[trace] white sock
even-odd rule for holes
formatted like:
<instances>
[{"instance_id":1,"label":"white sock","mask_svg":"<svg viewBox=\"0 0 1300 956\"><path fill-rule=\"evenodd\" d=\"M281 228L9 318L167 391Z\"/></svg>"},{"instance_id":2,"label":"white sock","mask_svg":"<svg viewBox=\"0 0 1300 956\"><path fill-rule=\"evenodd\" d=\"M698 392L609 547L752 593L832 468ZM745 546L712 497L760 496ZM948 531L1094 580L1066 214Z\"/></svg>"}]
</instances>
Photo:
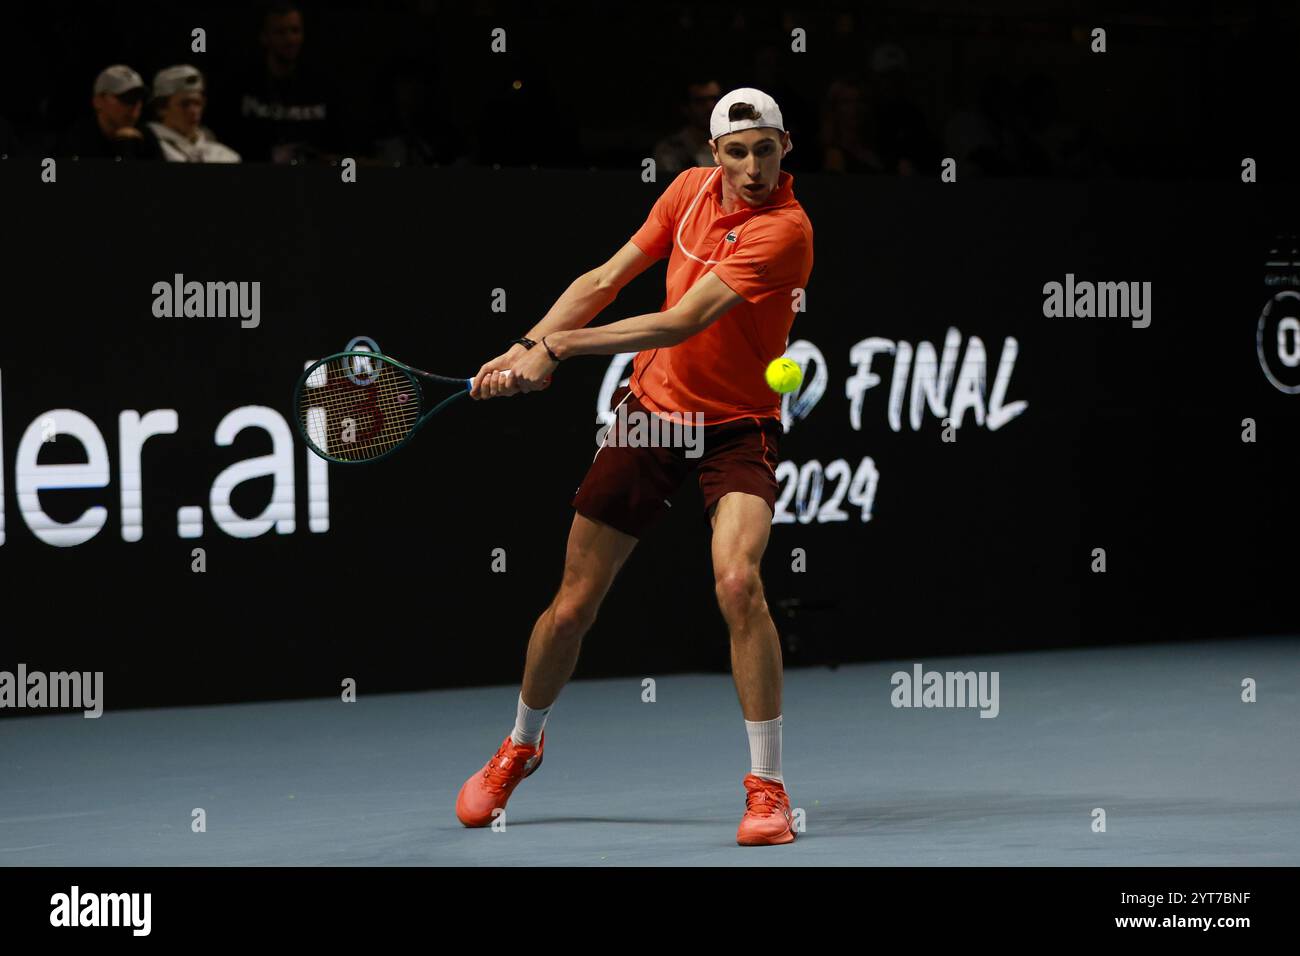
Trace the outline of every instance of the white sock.
<instances>
[{"instance_id":1,"label":"white sock","mask_svg":"<svg viewBox=\"0 0 1300 956\"><path fill-rule=\"evenodd\" d=\"M551 708L537 709L532 709L525 704L521 693L518 700L516 723L511 735L514 742L518 745L536 746L540 739L549 713Z\"/></svg>"},{"instance_id":2,"label":"white sock","mask_svg":"<svg viewBox=\"0 0 1300 956\"><path fill-rule=\"evenodd\" d=\"M782 742L782 715L770 720L754 722L746 719L745 723L750 745L752 770L753 774L783 783L781 762Z\"/></svg>"}]
</instances>

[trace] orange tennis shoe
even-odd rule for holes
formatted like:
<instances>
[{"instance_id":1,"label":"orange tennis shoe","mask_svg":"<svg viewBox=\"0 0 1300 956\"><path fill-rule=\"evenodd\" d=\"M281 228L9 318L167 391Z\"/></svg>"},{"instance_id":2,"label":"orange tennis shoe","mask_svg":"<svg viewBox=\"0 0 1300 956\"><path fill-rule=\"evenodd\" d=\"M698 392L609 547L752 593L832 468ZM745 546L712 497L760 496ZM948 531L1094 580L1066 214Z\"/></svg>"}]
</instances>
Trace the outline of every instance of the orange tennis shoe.
<instances>
[{"instance_id":1,"label":"orange tennis shoe","mask_svg":"<svg viewBox=\"0 0 1300 956\"><path fill-rule=\"evenodd\" d=\"M746 792L746 810L737 832L737 844L745 846L774 845L792 843L796 837L792 827L792 813L787 794L782 783L752 774L747 774L743 781Z\"/></svg>"},{"instance_id":2,"label":"orange tennis shoe","mask_svg":"<svg viewBox=\"0 0 1300 956\"><path fill-rule=\"evenodd\" d=\"M470 777L461 788L456 803L456 816L467 827L488 827L493 821L493 810L504 807L517 785L540 767L543 757L544 731L536 747L515 744L509 734L495 755L481 770Z\"/></svg>"}]
</instances>

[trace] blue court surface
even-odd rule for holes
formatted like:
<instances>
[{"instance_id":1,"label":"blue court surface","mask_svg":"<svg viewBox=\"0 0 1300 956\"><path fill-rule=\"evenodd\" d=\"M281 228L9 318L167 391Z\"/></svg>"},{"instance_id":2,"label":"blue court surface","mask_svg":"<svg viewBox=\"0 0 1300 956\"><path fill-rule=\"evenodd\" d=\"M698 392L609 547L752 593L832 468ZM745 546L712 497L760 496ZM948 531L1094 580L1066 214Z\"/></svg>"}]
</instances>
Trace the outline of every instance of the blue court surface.
<instances>
[{"instance_id":1,"label":"blue court surface","mask_svg":"<svg viewBox=\"0 0 1300 956\"><path fill-rule=\"evenodd\" d=\"M913 671L913 660L788 672L785 685L784 771L793 806L803 809L805 830L793 845L744 849L733 842L745 799L740 781L749 768L744 726L729 675L656 677L655 703L642 702L642 678L572 682L549 718L544 766L515 791L502 832L464 829L452 812L459 785L489 758L513 724L516 686L367 696L354 703L326 700L106 713L99 721L66 714L0 720L0 866L442 865L715 866L828 865L1271 866L1300 864L1300 644L1292 639L1251 639L924 660L924 671L998 673L998 716L981 719L978 707L904 708L891 705L891 674ZM206 833L191 832L193 809L206 811ZM1257 703L1241 701L1246 677L1257 682ZM1095 808L1105 811L1106 832L1093 832Z\"/></svg>"}]
</instances>

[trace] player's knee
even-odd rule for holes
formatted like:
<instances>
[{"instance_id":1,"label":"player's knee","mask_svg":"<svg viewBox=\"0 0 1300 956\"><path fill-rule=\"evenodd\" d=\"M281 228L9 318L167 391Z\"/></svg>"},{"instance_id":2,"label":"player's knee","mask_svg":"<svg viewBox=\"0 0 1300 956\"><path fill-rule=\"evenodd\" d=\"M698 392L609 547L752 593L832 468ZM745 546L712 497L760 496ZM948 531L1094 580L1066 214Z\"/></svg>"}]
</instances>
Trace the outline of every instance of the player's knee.
<instances>
[{"instance_id":1,"label":"player's knee","mask_svg":"<svg viewBox=\"0 0 1300 956\"><path fill-rule=\"evenodd\" d=\"M718 602L724 616L729 619L747 617L762 603L762 587L758 569L748 565L734 565L720 569L715 576L715 589Z\"/></svg>"},{"instance_id":2,"label":"player's knee","mask_svg":"<svg viewBox=\"0 0 1300 956\"><path fill-rule=\"evenodd\" d=\"M560 594L552 605L554 631L556 636L563 639L580 639L595 621L597 607L595 602L585 599L580 595L572 595Z\"/></svg>"}]
</instances>

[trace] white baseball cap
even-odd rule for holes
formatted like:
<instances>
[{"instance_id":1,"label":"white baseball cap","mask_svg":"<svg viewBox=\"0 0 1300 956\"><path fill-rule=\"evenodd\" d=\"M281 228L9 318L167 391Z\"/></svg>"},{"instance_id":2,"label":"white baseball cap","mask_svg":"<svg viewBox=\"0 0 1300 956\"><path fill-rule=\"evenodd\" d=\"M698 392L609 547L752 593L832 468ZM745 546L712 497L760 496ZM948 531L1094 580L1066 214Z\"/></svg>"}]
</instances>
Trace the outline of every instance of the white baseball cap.
<instances>
[{"instance_id":1,"label":"white baseball cap","mask_svg":"<svg viewBox=\"0 0 1300 956\"><path fill-rule=\"evenodd\" d=\"M152 95L155 99L168 97L176 93L189 90L201 92L205 89L202 73L195 67L188 65L177 65L160 70L155 76L153 82Z\"/></svg>"},{"instance_id":2,"label":"white baseball cap","mask_svg":"<svg viewBox=\"0 0 1300 956\"><path fill-rule=\"evenodd\" d=\"M136 89L144 88L144 82L140 75L128 66L119 64L107 67L97 76L93 86L93 94L100 94L107 93L115 95L120 95Z\"/></svg>"},{"instance_id":3,"label":"white baseball cap","mask_svg":"<svg viewBox=\"0 0 1300 956\"><path fill-rule=\"evenodd\" d=\"M724 135L753 128L771 128L786 132L781 111L775 100L767 94L755 88L738 88L727 93L719 99L712 112L710 122L711 138L715 140ZM758 119L729 119L729 112L732 106L743 103L752 106L758 115ZM782 154L790 152L788 146Z\"/></svg>"}]
</instances>

